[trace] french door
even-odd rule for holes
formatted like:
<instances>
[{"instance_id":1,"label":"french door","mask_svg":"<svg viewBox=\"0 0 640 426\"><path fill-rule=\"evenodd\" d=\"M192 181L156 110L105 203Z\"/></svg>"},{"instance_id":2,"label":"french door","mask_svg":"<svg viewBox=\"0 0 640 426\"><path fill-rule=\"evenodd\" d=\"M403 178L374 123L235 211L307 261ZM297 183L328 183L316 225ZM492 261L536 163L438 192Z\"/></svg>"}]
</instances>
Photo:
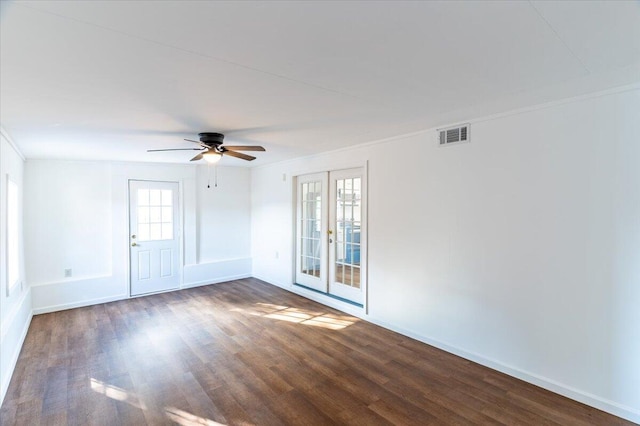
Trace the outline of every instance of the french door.
<instances>
[{"instance_id":1,"label":"french door","mask_svg":"<svg viewBox=\"0 0 640 426\"><path fill-rule=\"evenodd\" d=\"M132 296L174 289L178 289L180 283L179 260L179 183L173 182L141 181L129 180L130 240L130 283Z\"/></svg>"},{"instance_id":2,"label":"french door","mask_svg":"<svg viewBox=\"0 0 640 426\"><path fill-rule=\"evenodd\" d=\"M297 236L296 240L297 264L296 282L307 287L323 292L327 292L327 258L326 254L328 245L327 230L328 207L325 205L328 199L328 173L318 173L298 177L297 188Z\"/></svg>"},{"instance_id":3,"label":"french door","mask_svg":"<svg viewBox=\"0 0 640 426\"><path fill-rule=\"evenodd\" d=\"M363 169L358 168L299 176L297 180L296 251L296 283L362 305L364 300L366 247L366 215L365 183Z\"/></svg>"}]
</instances>

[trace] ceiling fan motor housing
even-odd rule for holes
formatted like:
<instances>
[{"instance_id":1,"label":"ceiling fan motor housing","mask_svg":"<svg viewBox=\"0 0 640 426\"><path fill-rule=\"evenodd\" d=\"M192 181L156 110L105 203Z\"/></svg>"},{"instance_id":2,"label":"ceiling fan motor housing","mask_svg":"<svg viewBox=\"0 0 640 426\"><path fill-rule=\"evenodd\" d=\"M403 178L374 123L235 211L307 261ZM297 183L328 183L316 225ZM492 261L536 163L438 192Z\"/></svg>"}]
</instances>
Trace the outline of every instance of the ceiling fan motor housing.
<instances>
[{"instance_id":1,"label":"ceiling fan motor housing","mask_svg":"<svg viewBox=\"0 0 640 426\"><path fill-rule=\"evenodd\" d=\"M203 133L199 133L199 138L201 142L207 145L219 145L223 143L224 135L220 133L214 133L207 132Z\"/></svg>"}]
</instances>

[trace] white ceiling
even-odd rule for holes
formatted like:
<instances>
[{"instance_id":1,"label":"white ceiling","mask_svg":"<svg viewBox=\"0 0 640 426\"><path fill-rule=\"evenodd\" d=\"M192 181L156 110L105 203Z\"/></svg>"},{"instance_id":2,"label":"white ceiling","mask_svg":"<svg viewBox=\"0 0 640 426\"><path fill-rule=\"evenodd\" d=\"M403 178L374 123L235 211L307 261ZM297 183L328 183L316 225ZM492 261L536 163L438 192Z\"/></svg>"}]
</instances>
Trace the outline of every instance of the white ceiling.
<instances>
[{"instance_id":1,"label":"white ceiling","mask_svg":"<svg viewBox=\"0 0 640 426\"><path fill-rule=\"evenodd\" d=\"M272 162L421 130L529 105L640 82L640 1L596 1L342 2L74 1L2 2L0 25L0 122L27 158L97 159L132 161L189 162L194 152L146 153L147 149L192 147L181 138L196 138L199 131L225 132L227 142L261 144L267 148L252 165ZM226 157L224 165L246 165L241 160Z\"/></svg>"}]
</instances>

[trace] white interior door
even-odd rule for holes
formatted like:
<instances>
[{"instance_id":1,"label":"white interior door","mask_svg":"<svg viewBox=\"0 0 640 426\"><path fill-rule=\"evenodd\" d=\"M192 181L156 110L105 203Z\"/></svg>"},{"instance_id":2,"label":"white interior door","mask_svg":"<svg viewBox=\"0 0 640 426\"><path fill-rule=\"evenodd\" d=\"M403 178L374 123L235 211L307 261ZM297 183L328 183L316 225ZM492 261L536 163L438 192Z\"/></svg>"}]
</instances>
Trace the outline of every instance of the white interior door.
<instances>
[{"instance_id":1,"label":"white interior door","mask_svg":"<svg viewBox=\"0 0 640 426\"><path fill-rule=\"evenodd\" d=\"M298 177L297 182L296 266L296 279L297 283L322 292L327 292L327 224L328 210L325 204L328 198L327 181L327 173L321 173L301 176Z\"/></svg>"},{"instance_id":2,"label":"white interior door","mask_svg":"<svg viewBox=\"0 0 640 426\"><path fill-rule=\"evenodd\" d=\"M131 295L139 295L179 288L180 281L179 260L179 183L173 182L141 181L129 180L130 242L130 275Z\"/></svg>"},{"instance_id":3,"label":"white interior door","mask_svg":"<svg viewBox=\"0 0 640 426\"><path fill-rule=\"evenodd\" d=\"M366 207L364 169L358 168L316 174L299 176L297 182L296 249L296 283L362 305L365 298L366 268L364 263L366 259Z\"/></svg>"}]
</instances>

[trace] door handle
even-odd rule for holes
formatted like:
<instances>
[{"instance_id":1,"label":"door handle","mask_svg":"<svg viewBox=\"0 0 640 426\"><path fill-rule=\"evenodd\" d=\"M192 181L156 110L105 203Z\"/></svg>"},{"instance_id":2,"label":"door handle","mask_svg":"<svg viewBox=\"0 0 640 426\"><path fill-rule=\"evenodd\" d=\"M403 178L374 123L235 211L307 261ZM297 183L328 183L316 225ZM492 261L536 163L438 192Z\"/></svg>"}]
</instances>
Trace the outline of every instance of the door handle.
<instances>
[{"instance_id":1,"label":"door handle","mask_svg":"<svg viewBox=\"0 0 640 426\"><path fill-rule=\"evenodd\" d=\"M133 247L135 247L139 245L135 242L134 242L130 245Z\"/></svg>"}]
</instances>

